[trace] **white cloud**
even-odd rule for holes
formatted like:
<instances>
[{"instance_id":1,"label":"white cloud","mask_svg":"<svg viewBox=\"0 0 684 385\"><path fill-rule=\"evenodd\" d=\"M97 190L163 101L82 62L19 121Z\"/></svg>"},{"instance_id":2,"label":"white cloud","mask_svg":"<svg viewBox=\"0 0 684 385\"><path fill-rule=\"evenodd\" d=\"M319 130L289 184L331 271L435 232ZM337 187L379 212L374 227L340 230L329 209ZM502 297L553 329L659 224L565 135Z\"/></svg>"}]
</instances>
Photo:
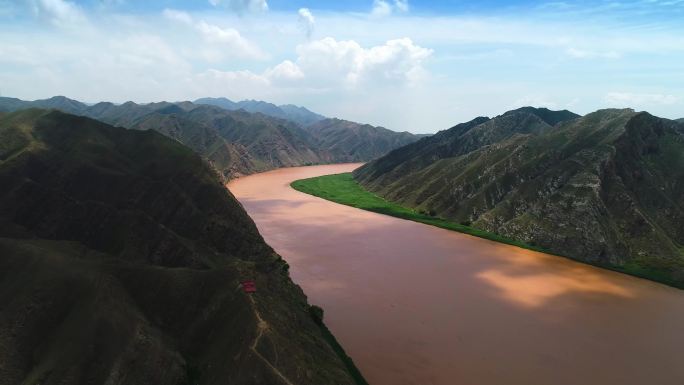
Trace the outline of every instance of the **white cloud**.
<instances>
[{"instance_id":1,"label":"white cloud","mask_svg":"<svg viewBox=\"0 0 684 385\"><path fill-rule=\"evenodd\" d=\"M426 73L422 66L423 61L431 55L433 51L416 45L408 38L389 40L383 45L367 48L363 48L353 40L339 41L329 37L297 47L298 58L297 64L309 81L320 87L339 85L350 87L356 87L370 82L377 84L399 85L416 83Z\"/></svg>"},{"instance_id":2,"label":"white cloud","mask_svg":"<svg viewBox=\"0 0 684 385\"><path fill-rule=\"evenodd\" d=\"M42 18L46 19L53 24L60 27L68 27L83 23L86 19L85 15L80 7L73 2L62 0L30 0L31 6L35 15Z\"/></svg>"},{"instance_id":3,"label":"white cloud","mask_svg":"<svg viewBox=\"0 0 684 385\"><path fill-rule=\"evenodd\" d=\"M293 87L311 90L366 90L383 88L379 86L399 87L415 85L425 77L426 73L421 63L432 54L432 50L417 46L408 38L391 40L382 45L369 48L364 48L354 41L337 41L331 37L305 44L297 48L298 56L295 62L286 60L260 74L249 71L225 71L213 70L202 76L204 81L208 75L217 82L221 82L225 88L235 88L237 83L244 87L248 82L251 87Z\"/></svg>"},{"instance_id":4,"label":"white cloud","mask_svg":"<svg viewBox=\"0 0 684 385\"><path fill-rule=\"evenodd\" d=\"M300 8L298 11L298 16L299 14L298 20L301 27L305 32L308 38L310 38L312 34L314 29L315 21L314 16L308 8Z\"/></svg>"},{"instance_id":5,"label":"white cloud","mask_svg":"<svg viewBox=\"0 0 684 385\"><path fill-rule=\"evenodd\" d=\"M164 9L162 14L166 18L178 22L189 25L193 25L193 20L191 15L186 12L172 9Z\"/></svg>"},{"instance_id":6,"label":"white cloud","mask_svg":"<svg viewBox=\"0 0 684 385\"><path fill-rule=\"evenodd\" d=\"M204 21L200 21L195 26L198 30L208 42L221 44L230 50L229 55L246 58L263 59L268 56L256 45L246 39L236 30L232 28L222 28L216 25L210 24Z\"/></svg>"},{"instance_id":7,"label":"white cloud","mask_svg":"<svg viewBox=\"0 0 684 385\"><path fill-rule=\"evenodd\" d=\"M681 97L669 94L643 93L615 92L610 92L604 97L604 101L610 105L624 107L634 107L660 105L671 105L679 103L681 101Z\"/></svg>"},{"instance_id":8,"label":"white cloud","mask_svg":"<svg viewBox=\"0 0 684 385\"><path fill-rule=\"evenodd\" d=\"M408 0L395 0L394 4L397 10L404 12L408 12L409 8Z\"/></svg>"},{"instance_id":9,"label":"white cloud","mask_svg":"<svg viewBox=\"0 0 684 385\"><path fill-rule=\"evenodd\" d=\"M408 12L409 8L408 0L395 0L391 2L387 0L374 0L373 5L371 12L371 15L375 17L383 17L391 15L394 11L404 12Z\"/></svg>"},{"instance_id":10,"label":"white cloud","mask_svg":"<svg viewBox=\"0 0 684 385\"><path fill-rule=\"evenodd\" d=\"M371 13L374 17L375 16L381 17L390 15L392 13L392 9L390 4L386 1L382 0L374 0L373 7Z\"/></svg>"},{"instance_id":11,"label":"white cloud","mask_svg":"<svg viewBox=\"0 0 684 385\"><path fill-rule=\"evenodd\" d=\"M191 15L186 12L170 9L165 9L162 13L164 17L175 22L193 27L202 35L207 42L220 45L221 50L211 49L203 49L203 56L210 61L216 61L220 59L224 56L257 59L264 59L268 57L256 44L251 42L242 36L239 31L233 28L223 28L214 24L210 24L203 20L196 22Z\"/></svg>"},{"instance_id":12,"label":"white cloud","mask_svg":"<svg viewBox=\"0 0 684 385\"><path fill-rule=\"evenodd\" d=\"M278 82L286 83L303 79L305 76L301 69L300 69L298 65L289 60L286 60L272 68L267 70L264 75L267 79Z\"/></svg>"},{"instance_id":13,"label":"white cloud","mask_svg":"<svg viewBox=\"0 0 684 385\"><path fill-rule=\"evenodd\" d=\"M253 12L265 12L269 10L268 5L266 0L209 0L209 3L214 6L225 5L233 10L238 13Z\"/></svg>"}]
</instances>

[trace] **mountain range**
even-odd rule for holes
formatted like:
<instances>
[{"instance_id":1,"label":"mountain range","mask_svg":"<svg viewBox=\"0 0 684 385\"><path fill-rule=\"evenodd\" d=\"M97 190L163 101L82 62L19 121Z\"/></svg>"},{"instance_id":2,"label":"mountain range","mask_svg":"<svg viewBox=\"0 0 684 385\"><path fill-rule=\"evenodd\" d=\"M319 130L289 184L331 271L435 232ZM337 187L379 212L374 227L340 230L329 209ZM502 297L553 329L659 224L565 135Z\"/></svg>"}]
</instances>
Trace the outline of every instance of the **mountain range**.
<instances>
[{"instance_id":1,"label":"mountain range","mask_svg":"<svg viewBox=\"0 0 684 385\"><path fill-rule=\"evenodd\" d=\"M627 109L600 110L582 117L567 111L550 111L546 109L523 108L492 118L480 117L395 150L357 170L353 175L364 187L387 199L422 211L530 244L558 254L684 287L684 124Z\"/></svg>"},{"instance_id":2,"label":"mountain range","mask_svg":"<svg viewBox=\"0 0 684 385\"><path fill-rule=\"evenodd\" d=\"M50 108L73 114L90 117L112 125L135 129L152 129L183 143L207 159L225 178L229 178L283 167L354 161L367 161L380 156L395 148L418 140L420 136L404 132L400 133L379 127L326 118L301 107L290 105L277 106L262 101L244 101L235 103L225 98L201 99L195 102L163 102L144 104L128 102L119 105L107 102L89 105L61 96L43 100L25 101L13 98L0 98L0 111L13 111L29 108Z\"/></svg>"},{"instance_id":3,"label":"mountain range","mask_svg":"<svg viewBox=\"0 0 684 385\"><path fill-rule=\"evenodd\" d=\"M290 280L286 263L264 242L251 219L206 162L185 146L154 131L130 130L54 110L29 109L0 115L0 313L0 382L4 384L40 383L129 384L354 384L348 369L326 339L301 290ZM253 279L259 292L247 295L240 287L240 282Z\"/></svg>"},{"instance_id":4,"label":"mountain range","mask_svg":"<svg viewBox=\"0 0 684 385\"><path fill-rule=\"evenodd\" d=\"M217 106L227 110L237 110L242 109L248 112L255 113L261 113L273 117L292 121L300 125L304 126L326 119L326 117L308 110L308 109L290 104L278 106L274 104L262 101L252 100L246 100L234 102L226 98L201 98L194 101L195 104L201 104Z\"/></svg>"}]
</instances>

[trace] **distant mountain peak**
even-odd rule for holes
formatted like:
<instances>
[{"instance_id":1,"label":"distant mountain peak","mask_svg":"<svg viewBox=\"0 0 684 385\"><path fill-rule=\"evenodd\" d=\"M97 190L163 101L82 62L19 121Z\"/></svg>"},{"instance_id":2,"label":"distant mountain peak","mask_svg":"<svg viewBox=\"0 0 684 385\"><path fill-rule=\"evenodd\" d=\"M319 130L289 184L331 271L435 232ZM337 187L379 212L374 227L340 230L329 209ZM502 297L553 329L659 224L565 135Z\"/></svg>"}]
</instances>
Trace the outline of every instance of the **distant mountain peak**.
<instances>
[{"instance_id":1,"label":"distant mountain peak","mask_svg":"<svg viewBox=\"0 0 684 385\"><path fill-rule=\"evenodd\" d=\"M543 107L539 107L525 106L514 110L508 111L502 115L506 115L516 113L527 113L532 114L538 117L548 124L553 126L561 122L572 120L581 116L565 109L563 110L551 110L547 108Z\"/></svg>"},{"instance_id":2,"label":"distant mountain peak","mask_svg":"<svg viewBox=\"0 0 684 385\"><path fill-rule=\"evenodd\" d=\"M207 97L195 100L194 103L199 104L212 105L232 111L242 109L251 113L261 113L265 115L290 121L303 126L306 126L326 118L303 107L289 104L279 106L265 101L250 99L234 102L224 97L214 98Z\"/></svg>"}]
</instances>

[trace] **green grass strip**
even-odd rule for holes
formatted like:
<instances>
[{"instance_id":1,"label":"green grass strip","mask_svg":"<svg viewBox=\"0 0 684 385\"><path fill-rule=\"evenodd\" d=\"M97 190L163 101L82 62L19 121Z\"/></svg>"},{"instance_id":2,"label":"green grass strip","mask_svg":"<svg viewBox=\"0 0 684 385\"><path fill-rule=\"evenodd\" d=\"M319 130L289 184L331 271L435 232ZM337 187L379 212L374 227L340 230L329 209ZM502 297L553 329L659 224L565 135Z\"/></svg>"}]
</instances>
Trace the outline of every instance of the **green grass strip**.
<instances>
[{"instance_id":1,"label":"green grass strip","mask_svg":"<svg viewBox=\"0 0 684 385\"><path fill-rule=\"evenodd\" d=\"M351 173L341 173L293 181L291 185L295 190L345 205L382 214L426 224L467 234L478 237L535 251L567 258L583 263L587 262L569 256L551 252L543 248L505 237L434 216L427 215L389 201L366 190L354 180ZM599 267L658 282L684 290L684 281L672 276L673 266L654 266L654 262L642 261L634 261L622 266L593 263L589 264Z\"/></svg>"},{"instance_id":2,"label":"green grass strip","mask_svg":"<svg viewBox=\"0 0 684 385\"><path fill-rule=\"evenodd\" d=\"M426 224L471 235L490 240L536 251L546 252L541 248L495 234L447 220L439 217L427 215L389 201L364 189L354 180L351 173L341 173L293 181L291 185L295 190L345 205L382 214Z\"/></svg>"}]
</instances>

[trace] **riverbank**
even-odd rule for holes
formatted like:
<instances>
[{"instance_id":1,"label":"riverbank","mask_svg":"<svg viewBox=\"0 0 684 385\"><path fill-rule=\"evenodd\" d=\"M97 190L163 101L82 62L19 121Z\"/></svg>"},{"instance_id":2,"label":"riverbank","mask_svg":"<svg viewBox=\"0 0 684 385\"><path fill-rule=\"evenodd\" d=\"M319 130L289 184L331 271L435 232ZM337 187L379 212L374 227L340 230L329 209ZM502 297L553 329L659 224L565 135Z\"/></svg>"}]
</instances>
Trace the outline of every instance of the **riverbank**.
<instances>
[{"instance_id":1,"label":"riverbank","mask_svg":"<svg viewBox=\"0 0 684 385\"><path fill-rule=\"evenodd\" d=\"M302 192L345 205L382 214L426 224L471 235L478 237L535 251L547 252L541 248L488 232L414 210L391 202L364 189L354 180L351 173L342 173L299 180L292 182L291 187L298 191Z\"/></svg>"},{"instance_id":2,"label":"riverbank","mask_svg":"<svg viewBox=\"0 0 684 385\"><path fill-rule=\"evenodd\" d=\"M228 186L252 217L267 243L289 263L292 280L301 287L310 302L325 310L325 323L370 384L377 385L435 384L524 385L640 385L646 383L684 383L684 371L677 353L684 344L684 335L680 332L684 317L684 291L566 259L344 205L303 193L290 187L292 181L353 171L358 164L279 169L234 180Z\"/></svg>"},{"instance_id":3,"label":"riverbank","mask_svg":"<svg viewBox=\"0 0 684 385\"><path fill-rule=\"evenodd\" d=\"M602 268L665 284L680 289L684 289L684 284L670 279L662 271L646 268L637 262L632 262L622 266L590 263L569 256L553 253L543 248L513 239L438 217L396 204L366 190L353 179L352 173L342 173L298 180L291 183L291 187L298 191L312 195L341 204L365 210L455 231L485 239L514 246L570 259Z\"/></svg>"}]
</instances>

